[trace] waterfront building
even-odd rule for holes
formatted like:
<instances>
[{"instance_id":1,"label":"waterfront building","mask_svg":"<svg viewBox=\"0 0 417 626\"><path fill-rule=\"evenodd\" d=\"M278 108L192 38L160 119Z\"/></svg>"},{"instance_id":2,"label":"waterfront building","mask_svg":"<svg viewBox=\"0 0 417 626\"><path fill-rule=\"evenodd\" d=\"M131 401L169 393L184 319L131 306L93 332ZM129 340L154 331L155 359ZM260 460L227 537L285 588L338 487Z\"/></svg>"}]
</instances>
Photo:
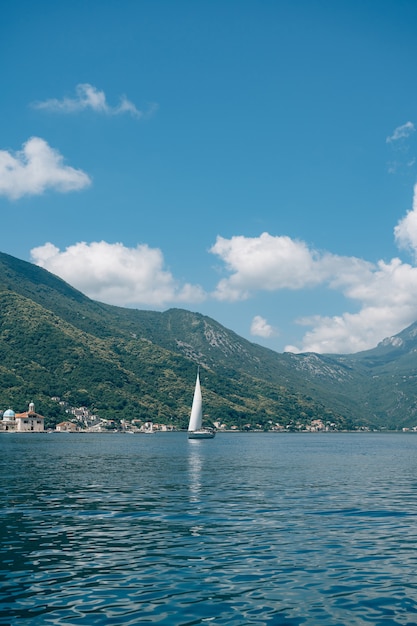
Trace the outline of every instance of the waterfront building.
<instances>
[{"instance_id":1,"label":"waterfront building","mask_svg":"<svg viewBox=\"0 0 417 626\"><path fill-rule=\"evenodd\" d=\"M15 416L15 412L11 409L10 408L4 412L3 415L2 419L0 423L0 430L7 431L14 431L16 427Z\"/></svg>"},{"instance_id":2,"label":"waterfront building","mask_svg":"<svg viewBox=\"0 0 417 626\"><path fill-rule=\"evenodd\" d=\"M70 421L65 421L56 425L56 431L61 432L75 432L79 429L76 424Z\"/></svg>"},{"instance_id":3,"label":"waterfront building","mask_svg":"<svg viewBox=\"0 0 417 626\"><path fill-rule=\"evenodd\" d=\"M4 431L27 432L44 432L44 416L41 415L35 412L35 406L32 401L29 405L28 411L21 413L16 413L11 409L6 410L3 415L0 425L0 429Z\"/></svg>"}]
</instances>

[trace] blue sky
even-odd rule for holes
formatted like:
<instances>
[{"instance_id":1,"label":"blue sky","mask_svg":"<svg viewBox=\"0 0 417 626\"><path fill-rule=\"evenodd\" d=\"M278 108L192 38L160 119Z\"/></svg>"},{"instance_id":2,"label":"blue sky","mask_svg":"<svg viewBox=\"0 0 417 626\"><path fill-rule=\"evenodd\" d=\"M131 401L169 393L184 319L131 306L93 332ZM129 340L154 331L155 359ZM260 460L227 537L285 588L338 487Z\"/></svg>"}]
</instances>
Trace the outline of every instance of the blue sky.
<instances>
[{"instance_id":1,"label":"blue sky","mask_svg":"<svg viewBox=\"0 0 417 626\"><path fill-rule=\"evenodd\" d=\"M117 305L156 310L178 307L207 314L244 337L280 352L285 350L348 353L370 348L417 320L417 85L414 72L417 55L417 3L413 0L188 1L94 0L51 1L3 0L0 27L0 56L2 83L0 127L0 181L1 251L43 266L95 299Z\"/></svg>"}]
</instances>

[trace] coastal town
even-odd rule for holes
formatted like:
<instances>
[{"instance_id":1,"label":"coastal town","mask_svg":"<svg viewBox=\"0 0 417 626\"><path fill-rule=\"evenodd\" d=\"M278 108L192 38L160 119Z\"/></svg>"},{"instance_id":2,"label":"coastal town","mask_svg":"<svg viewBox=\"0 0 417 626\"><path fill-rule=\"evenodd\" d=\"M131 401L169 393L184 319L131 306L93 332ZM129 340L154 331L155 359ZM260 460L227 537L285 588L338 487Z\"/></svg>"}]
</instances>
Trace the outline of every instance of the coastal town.
<instances>
[{"instance_id":1,"label":"coastal town","mask_svg":"<svg viewBox=\"0 0 417 626\"><path fill-rule=\"evenodd\" d=\"M64 405L68 418L56 424L55 428L46 428L45 423L45 417L35 411L35 403L29 402L28 410L19 413L10 408L0 413L0 432L14 432L18 433L41 432L90 433L117 432L147 434L158 432L170 432L178 430L176 426L134 419L117 421L101 418L84 406L78 407L70 407L58 397L53 397L54 401ZM334 432L339 430L335 424L330 422L324 422L320 419L313 419L310 423L282 424L270 420L267 430L260 425L245 424L242 429L233 425L229 426L219 421L214 422L213 425L217 432L262 432L266 431L271 432ZM417 425L410 428L401 428L402 432L417 432ZM355 430L365 432L371 430L364 426Z\"/></svg>"},{"instance_id":2,"label":"coastal town","mask_svg":"<svg viewBox=\"0 0 417 626\"><path fill-rule=\"evenodd\" d=\"M129 421L122 419L118 423L114 420L104 419L93 413L86 407L70 407L58 397L52 399L62 405L69 418L57 424L53 429L45 427L45 417L35 411L35 406L33 402L30 403L27 411L18 414L11 408L7 409L0 417L0 432L65 432L69 433L86 432L92 433L109 432L143 433L166 432L179 430L172 425L163 424L133 419ZM261 425L253 426L249 423L240 428L233 425L229 426L216 420L213 425L218 432L257 431L261 432L265 430ZM310 424L304 424L298 430L309 432L332 431L337 430L334 423L324 423L319 419L313 419ZM290 425L281 425L270 420L268 431L277 432L283 432L291 430Z\"/></svg>"},{"instance_id":3,"label":"coastal town","mask_svg":"<svg viewBox=\"0 0 417 626\"><path fill-rule=\"evenodd\" d=\"M72 432L113 432L118 431L127 432L150 433L157 430L162 431L174 430L174 428L163 424L154 424L149 421L144 423L133 419L131 422L126 420L121 420L119 424L112 420L106 420L90 412L88 408L84 407L69 407L65 409L68 414L68 419L56 424L55 429L45 428L45 417L35 411L35 404L31 402L26 412L18 413L10 408L0 414L0 432ZM55 398L55 401L61 402L60 398Z\"/></svg>"}]
</instances>

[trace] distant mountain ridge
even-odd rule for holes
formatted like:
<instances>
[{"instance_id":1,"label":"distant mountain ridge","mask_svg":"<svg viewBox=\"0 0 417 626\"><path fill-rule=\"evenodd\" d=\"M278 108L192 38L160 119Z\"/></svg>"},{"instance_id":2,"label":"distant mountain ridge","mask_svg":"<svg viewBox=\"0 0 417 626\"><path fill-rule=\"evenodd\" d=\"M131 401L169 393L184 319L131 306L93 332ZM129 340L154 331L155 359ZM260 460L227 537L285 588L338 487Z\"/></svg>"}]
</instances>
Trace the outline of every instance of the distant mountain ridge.
<instances>
[{"instance_id":1,"label":"distant mountain ridge","mask_svg":"<svg viewBox=\"0 0 417 626\"><path fill-rule=\"evenodd\" d=\"M245 340L207 316L180 309L158 312L121 308L94 301L44 269L0 252L0 409L4 410L9 404L24 406L33 399L53 421L63 417L52 397L60 397L72 404L92 407L104 417L158 421L186 427L196 367L201 366L205 406L209 419L238 427L268 428L277 423L296 429L317 419L340 428L395 428L410 427L417 424L417 404L414 390L417 373L417 323L380 343L375 349L352 355L280 354Z\"/></svg>"}]
</instances>

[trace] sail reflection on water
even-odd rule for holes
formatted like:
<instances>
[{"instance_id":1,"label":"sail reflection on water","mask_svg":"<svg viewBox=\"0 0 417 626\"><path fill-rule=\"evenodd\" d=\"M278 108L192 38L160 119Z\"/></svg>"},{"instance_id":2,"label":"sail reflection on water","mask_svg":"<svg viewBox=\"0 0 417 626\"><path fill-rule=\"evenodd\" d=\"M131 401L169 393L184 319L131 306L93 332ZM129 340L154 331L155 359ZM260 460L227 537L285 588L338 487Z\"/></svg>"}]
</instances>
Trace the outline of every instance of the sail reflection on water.
<instances>
[{"instance_id":1,"label":"sail reflection on water","mask_svg":"<svg viewBox=\"0 0 417 626\"><path fill-rule=\"evenodd\" d=\"M202 447L202 442L198 440L190 440L188 459L189 491L189 502L192 506L189 511L189 514L196 523L190 524L190 532L192 536L199 537L204 533L204 527L201 523L202 499L202 470L203 466Z\"/></svg>"},{"instance_id":2,"label":"sail reflection on water","mask_svg":"<svg viewBox=\"0 0 417 626\"><path fill-rule=\"evenodd\" d=\"M202 460L201 450L202 444L200 440L192 440L189 445L188 464L189 481L190 491L190 497L189 501L195 503L201 501L201 482Z\"/></svg>"}]
</instances>

